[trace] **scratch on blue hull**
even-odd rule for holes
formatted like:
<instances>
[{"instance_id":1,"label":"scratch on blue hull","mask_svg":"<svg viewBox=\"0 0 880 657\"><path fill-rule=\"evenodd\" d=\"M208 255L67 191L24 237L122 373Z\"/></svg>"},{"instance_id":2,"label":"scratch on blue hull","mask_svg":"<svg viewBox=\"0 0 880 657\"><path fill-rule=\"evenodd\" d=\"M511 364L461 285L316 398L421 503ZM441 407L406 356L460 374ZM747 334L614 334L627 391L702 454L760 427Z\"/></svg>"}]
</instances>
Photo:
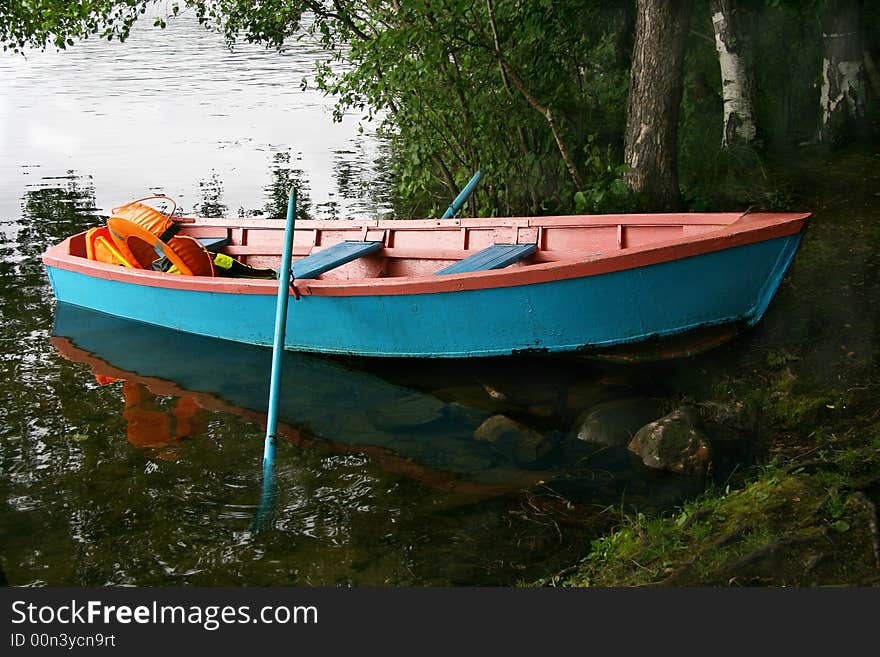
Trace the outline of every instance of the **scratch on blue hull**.
<instances>
[{"instance_id":1,"label":"scratch on blue hull","mask_svg":"<svg viewBox=\"0 0 880 657\"><path fill-rule=\"evenodd\" d=\"M752 325L761 318L793 259L801 238L799 234L649 266L587 277L522 286L429 294L332 297L308 296L290 303L285 347L291 350L393 357L463 357L505 355L526 349L559 352L633 342L655 336L666 336L709 325L740 321ZM272 344L274 295L231 294L159 288L97 278L49 266L49 275L58 301L138 321L202 335L259 345Z\"/></svg>"}]
</instances>

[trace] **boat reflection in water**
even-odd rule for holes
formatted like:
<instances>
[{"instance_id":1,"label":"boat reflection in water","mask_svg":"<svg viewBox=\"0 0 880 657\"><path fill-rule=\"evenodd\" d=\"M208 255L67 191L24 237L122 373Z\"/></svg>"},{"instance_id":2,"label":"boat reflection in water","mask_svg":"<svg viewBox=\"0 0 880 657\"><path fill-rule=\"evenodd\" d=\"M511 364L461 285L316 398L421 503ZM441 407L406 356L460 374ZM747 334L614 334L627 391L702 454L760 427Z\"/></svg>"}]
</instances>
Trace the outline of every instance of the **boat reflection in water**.
<instances>
[{"instance_id":1,"label":"boat reflection in water","mask_svg":"<svg viewBox=\"0 0 880 657\"><path fill-rule=\"evenodd\" d=\"M526 385L524 376L545 389L561 383L564 373L553 369L543 378L533 362L517 365L522 371L506 369L500 364L481 368L467 362L433 371L422 361L417 372L399 360L384 368L361 369L333 357L285 351L278 433L282 448L277 463L299 459L290 448L334 454L366 455L380 470L412 479L434 490L479 497L502 495L546 484L553 493L589 506L626 503L639 508L665 508L702 489L701 478L664 476L642 469L625 447L603 447L576 439L569 416L549 417L542 430L535 414L544 415L541 407L522 408L482 403L478 396L449 395L449 388L436 388L438 381L478 381L490 372L512 388ZM123 398L120 407L129 444L162 459L200 458L180 448L187 439L207 436L225 412L263 428L254 432L253 463L259 462L266 417L271 350L265 348L213 339L130 321L65 304L57 304L53 342L59 353L69 360L87 364L98 382L120 386ZM577 371L610 395L618 385L580 364ZM498 394L489 384L476 385L485 399ZM638 378L644 373L630 365L624 371ZM533 426L518 424L517 416Z\"/></svg>"},{"instance_id":2,"label":"boat reflection in water","mask_svg":"<svg viewBox=\"0 0 880 657\"><path fill-rule=\"evenodd\" d=\"M475 430L492 415L487 411L444 401L426 393L395 384L368 372L350 368L326 357L285 351L278 433L281 439L302 446L317 446L339 452L368 454L381 468L415 478L430 486L454 491L493 494L530 486L551 476L539 459L519 459L506 448L473 438ZM127 439L134 447L159 449L171 447L194 435L202 435L214 412L228 412L265 427L271 353L268 349L193 335L122 319L65 304L57 304L52 342L60 354L70 360L87 364L100 384L121 384ZM548 442L541 454L552 451ZM255 455L261 445L254 443Z\"/></svg>"}]
</instances>

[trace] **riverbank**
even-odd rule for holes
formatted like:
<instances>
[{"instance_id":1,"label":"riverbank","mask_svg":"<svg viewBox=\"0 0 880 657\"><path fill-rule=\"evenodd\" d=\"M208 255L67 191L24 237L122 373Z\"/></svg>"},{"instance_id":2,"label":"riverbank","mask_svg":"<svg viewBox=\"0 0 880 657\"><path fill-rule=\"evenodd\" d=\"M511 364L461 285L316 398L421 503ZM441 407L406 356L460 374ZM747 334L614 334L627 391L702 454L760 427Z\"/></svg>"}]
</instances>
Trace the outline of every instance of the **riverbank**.
<instances>
[{"instance_id":1,"label":"riverbank","mask_svg":"<svg viewBox=\"0 0 880 657\"><path fill-rule=\"evenodd\" d=\"M880 311L875 303L880 295L880 158L876 149L825 156L815 153L769 167L796 208L813 211L811 224L798 257L768 314L752 335L733 345L727 367L718 369L701 384L701 399L682 399L683 403L709 401L758 409L763 419L762 462L741 477L710 484L706 492L672 512L654 516L611 509L602 512L607 528L578 563L540 579L535 585L572 586L739 586L880 585L880 535L877 512L880 496ZM678 362L665 373L671 377L687 376L687 362Z\"/></svg>"}]
</instances>

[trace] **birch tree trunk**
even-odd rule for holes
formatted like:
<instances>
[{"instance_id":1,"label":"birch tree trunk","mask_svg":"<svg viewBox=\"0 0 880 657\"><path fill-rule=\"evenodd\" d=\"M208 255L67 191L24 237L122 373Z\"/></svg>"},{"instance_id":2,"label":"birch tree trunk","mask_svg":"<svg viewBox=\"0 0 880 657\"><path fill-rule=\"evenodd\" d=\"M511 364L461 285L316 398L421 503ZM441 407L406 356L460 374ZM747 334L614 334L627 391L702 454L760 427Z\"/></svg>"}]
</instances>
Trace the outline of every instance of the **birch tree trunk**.
<instances>
[{"instance_id":1,"label":"birch tree trunk","mask_svg":"<svg viewBox=\"0 0 880 657\"><path fill-rule=\"evenodd\" d=\"M819 141L829 144L839 144L864 133L867 127L865 113L866 78L861 35L861 20L862 8L860 0L827 0L823 31L823 56L820 101L820 122L818 134Z\"/></svg>"},{"instance_id":2,"label":"birch tree trunk","mask_svg":"<svg viewBox=\"0 0 880 657\"><path fill-rule=\"evenodd\" d=\"M757 142L757 126L754 107L754 82L750 33L751 24L748 17L738 5L738 0L712 0L711 5L713 27L721 72L723 103L723 123L722 146L751 146Z\"/></svg>"},{"instance_id":3,"label":"birch tree trunk","mask_svg":"<svg viewBox=\"0 0 880 657\"><path fill-rule=\"evenodd\" d=\"M631 69L628 111L625 145L625 162L631 168L625 179L632 190L642 195L651 210L671 210L680 207L677 162L677 129L683 86L683 59L691 12L691 0L637 0L636 30Z\"/></svg>"}]
</instances>

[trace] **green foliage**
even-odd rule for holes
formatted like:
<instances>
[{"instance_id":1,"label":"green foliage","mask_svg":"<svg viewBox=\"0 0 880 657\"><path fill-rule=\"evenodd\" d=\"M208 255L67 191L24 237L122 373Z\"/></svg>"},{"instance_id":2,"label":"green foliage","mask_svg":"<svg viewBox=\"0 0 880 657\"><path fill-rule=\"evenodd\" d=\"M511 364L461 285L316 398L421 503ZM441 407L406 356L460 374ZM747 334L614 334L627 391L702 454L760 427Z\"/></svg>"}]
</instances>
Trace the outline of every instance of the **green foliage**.
<instances>
[{"instance_id":1,"label":"green foliage","mask_svg":"<svg viewBox=\"0 0 880 657\"><path fill-rule=\"evenodd\" d=\"M709 141L700 149L695 143L692 150L682 147L682 167L681 184L683 196L688 206L694 211L724 210L753 208L767 210L783 210L791 208L794 196L790 186L774 174L768 171L761 154L756 148L732 146L724 149L717 142Z\"/></svg>"},{"instance_id":2,"label":"green foliage","mask_svg":"<svg viewBox=\"0 0 880 657\"><path fill-rule=\"evenodd\" d=\"M425 0L392 9L367 3L345 36L352 37L345 51L337 46L334 23L323 31L312 25L340 60L350 63L347 69L328 63L317 72L317 86L339 97L338 114L355 109L382 118L386 136L391 137L400 193L405 197L423 199L419 212L440 212L477 168L485 171L485 179L476 196L477 214L558 212L570 209L575 188L545 116L535 109L528 97L553 110L561 139L571 153L583 152L590 126L616 136L622 133L626 70L616 69L605 54L619 24L609 10L580 2L497 3L492 10L498 37L497 51L486 3Z\"/></svg>"},{"instance_id":3,"label":"green foliage","mask_svg":"<svg viewBox=\"0 0 880 657\"><path fill-rule=\"evenodd\" d=\"M595 144L594 135L589 135L586 148L585 169L588 175L589 185L574 194L574 208L577 213L622 213L634 208L637 201L624 181L624 176L628 169L625 165L615 165L614 162L619 160L610 146L603 151Z\"/></svg>"},{"instance_id":4,"label":"green foliage","mask_svg":"<svg viewBox=\"0 0 880 657\"><path fill-rule=\"evenodd\" d=\"M159 27L181 11L193 11L204 26L224 33L231 48L239 38L283 50L304 39L320 44L327 54L309 82L337 98L336 119L354 112L379 122L390 143L397 191L404 201L395 208L397 215L439 214L478 168L486 175L467 212L479 215L627 211L639 206L625 189L622 161L634 4L576 0L416 0L407 3L370 0L183 0L171 3L154 0L23 0L0 4L0 37L6 50L53 45L62 49L91 34L125 40L134 21L152 7L150 15ZM679 152L682 192L689 206L696 210L752 206L784 208L793 200L784 187L765 175L764 152L722 150L720 77L708 1L695 3L686 59L684 93L680 115ZM822 1L742 0L742 8L755 17L754 49L757 123L765 146L785 147L810 138L817 123ZM876 52L880 37L868 32L865 46ZM877 17L878 9L866 5L865 24Z\"/></svg>"},{"instance_id":5,"label":"green foliage","mask_svg":"<svg viewBox=\"0 0 880 657\"><path fill-rule=\"evenodd\" d=\"M818 91L821 68L822 46L822 30L818 3L779 2L762 10L755 46L759 64L756 68L756 110L761 120L763 134L768 146L783 147L813 139L817 126L819 106Z\"/></svg>"},{"instance_id":6,"label":"green foliage","mask_svg":"<svg viewBox=\"0 0 880 657\"><path fill-rule=\"evenodd\" d=\"M29 47L44 48L49 44L61 49L74 45L74 41L94 35L110 40L114 38L125 41L133 24L154 0L82 0L75 2L60 0L12 0L0 3L0 39L4 51L20 52Z\"/></svg>"}]
</instances>

